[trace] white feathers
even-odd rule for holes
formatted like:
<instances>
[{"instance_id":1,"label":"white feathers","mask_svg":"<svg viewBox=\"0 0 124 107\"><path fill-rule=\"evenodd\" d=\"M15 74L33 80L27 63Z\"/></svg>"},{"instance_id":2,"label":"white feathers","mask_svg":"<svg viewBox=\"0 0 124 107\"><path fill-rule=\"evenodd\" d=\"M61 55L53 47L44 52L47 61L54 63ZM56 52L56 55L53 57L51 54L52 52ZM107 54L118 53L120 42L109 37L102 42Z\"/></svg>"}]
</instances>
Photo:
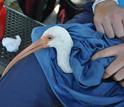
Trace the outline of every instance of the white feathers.
<instances>
[{"instance_id":1,"label":"white feathers","mask_svg":"<svg viewBox=\"0 0 124 107\"><path fill-rule=\"evenodd\" d=\"M43 36L51 35L53 36L53 40L49 41L48 46L50 47L54 47L56 49L57 53L57 62L59 67L66 73L72 73L72 69L71 69L69 60L70 56L71 49L73 46L73 42L70 35L66 29L62 27L58 26L55 26L50 28L44 32Z\"/></svg>"},{"instance_id":2,"label":"white feathers","mask_svg":"<svg viewBox=\"0 0 124 107\"><path fill-rule=\"evenodd\" d=\"M21 43L21 39L19 35L18 36L17 34L16 39L8 37L4 38L3 37L2 44L5 48L6 48L8 52L14 52L18 51L19 47Z\"/></svg>"}]
</instances>

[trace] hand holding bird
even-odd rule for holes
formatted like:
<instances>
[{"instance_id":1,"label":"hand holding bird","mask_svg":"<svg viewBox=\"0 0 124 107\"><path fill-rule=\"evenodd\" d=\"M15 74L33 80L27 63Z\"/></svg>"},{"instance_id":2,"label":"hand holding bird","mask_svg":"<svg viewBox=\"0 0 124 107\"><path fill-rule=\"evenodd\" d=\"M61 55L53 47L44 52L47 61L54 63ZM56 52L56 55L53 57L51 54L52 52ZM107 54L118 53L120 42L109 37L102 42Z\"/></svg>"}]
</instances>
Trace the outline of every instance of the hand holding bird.
<instances>
[{"instance_id":1,"label":"hand holding bird","mask_svg":"<svg viewBox=\"0 0 124 107\"><path fill-rule=\"evenodd\" d=\"M105 49L96 53L92 58L94 60L100 58L106 57L115 56L116 58L106 69L104 76L104 79L106 79L110 77L113 77L116 81L120 81L119 82L123 87L124 85L124 44L119 44L121 45L118 45L111 47Z\"/></svg>"}]
</instances>

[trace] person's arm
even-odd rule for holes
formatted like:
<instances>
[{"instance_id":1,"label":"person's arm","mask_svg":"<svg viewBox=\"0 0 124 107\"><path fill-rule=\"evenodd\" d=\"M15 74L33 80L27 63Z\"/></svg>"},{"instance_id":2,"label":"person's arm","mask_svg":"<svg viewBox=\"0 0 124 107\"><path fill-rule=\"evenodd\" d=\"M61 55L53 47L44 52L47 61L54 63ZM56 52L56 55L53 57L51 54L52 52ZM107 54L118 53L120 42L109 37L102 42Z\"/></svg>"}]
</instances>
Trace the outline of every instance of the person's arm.
<instances>
[{"instance_id":1,"label":"person's arm","mask_svg":"<svg viewBox=\"0 0 124 107\"><path fill-rule=\"evenodd\" d=\"M118 37L119 38L124 37L124 8L119 7L117 3L113 0L106 0L97 4L94 10L94 23L96 27L97 31L101 32L106 33L106 35L110 38Z\"/></svg>"}]
</instances>

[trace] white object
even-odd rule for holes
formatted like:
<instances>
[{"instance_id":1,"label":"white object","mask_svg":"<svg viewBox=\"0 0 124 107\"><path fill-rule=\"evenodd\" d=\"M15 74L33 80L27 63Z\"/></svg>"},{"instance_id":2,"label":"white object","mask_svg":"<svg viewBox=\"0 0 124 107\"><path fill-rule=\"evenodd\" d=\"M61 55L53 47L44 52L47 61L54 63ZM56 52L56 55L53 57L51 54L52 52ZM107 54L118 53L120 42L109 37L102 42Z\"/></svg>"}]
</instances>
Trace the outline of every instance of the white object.
<instances>
[{"instance_id":1,"label":"white object","mask_svg":"<svg viewBox=\"0 0 124 107\"><path fill-rule=\"evenodd\" d=\"M6 48L8 52L14 52L18 51L19 47L21 43L21 39L19 35L17 35L15 39L13 38L8 37L4 38L3 37L2 44L5 48Z\"/></svg>"},{"instance_id":2,"label":"white object","mask_svg":"<svg viewBox=\"0 0 124 107\"><path fill-rule=\"evenodd\" d=\"M97 3L98 4L102 2L107 0L95 0L95 3L94 1L92 8L94 13ZM114 1L118 4L119 4L118 0L112 0Z\"/></svg>"},{"instance_id":3,"label":"white object","mask_svg":"<svg viewBox=\"0 0 124 107\"><path fill-rule=\"evenodd\" d=\"M66 73L72 73L72 69L71 69L69 60L70 58L70 53L73 46L73 42L70 35L66 29L62 27L58 26L53 26L55 27L52 27L46 30L43 34L43 36L50 35L51 35L55 38L54 39L48 42L48 46L50 47L54 47L56 49L57 53L57 62L59 67Z\"/></svg>"}]
</instances>

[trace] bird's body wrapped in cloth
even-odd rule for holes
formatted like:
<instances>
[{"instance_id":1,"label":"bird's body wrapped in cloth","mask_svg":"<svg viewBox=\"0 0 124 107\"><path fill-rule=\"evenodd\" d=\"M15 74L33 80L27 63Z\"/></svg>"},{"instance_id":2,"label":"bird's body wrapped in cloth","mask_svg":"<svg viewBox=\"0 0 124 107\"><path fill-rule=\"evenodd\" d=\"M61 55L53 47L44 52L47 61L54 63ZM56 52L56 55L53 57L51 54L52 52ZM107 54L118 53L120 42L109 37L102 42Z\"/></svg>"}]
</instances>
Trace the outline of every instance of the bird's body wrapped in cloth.
<instances>
[{"instance_id":1,"label":"bird's body wrapped in cloth","mask_svg":"<svg viewBox=\"0 0 124 107\"><path fill-rule=\"evenodd\" d=\"M62 70L57 64L56 56L56 52L54 48L50 48L39 51L35 53L35 55L49 83L52 90L57 97L65 107L124 107L124 88L121 87L118 83L111 79L107 80L102 80L105 69L111 62L114 58L115 57L105 58L100 59L93 61L91 59L92 55L98 51L107 47L115 45L121 43L122 41L118 39L108 39L101 33L97 32L94 30L94 26L91 24L65 24L63 25L59 25L65 28L67 30L71 36L74 43L74 45L72 48L70 56L70 64L73 71L74 72L69 74L62 72ZM33 42L34 42L40 38L44 31L54 25L48 25L50 26L39 27L35 28L32 33L32 38Z\"/></svg>"}]
</instances>

